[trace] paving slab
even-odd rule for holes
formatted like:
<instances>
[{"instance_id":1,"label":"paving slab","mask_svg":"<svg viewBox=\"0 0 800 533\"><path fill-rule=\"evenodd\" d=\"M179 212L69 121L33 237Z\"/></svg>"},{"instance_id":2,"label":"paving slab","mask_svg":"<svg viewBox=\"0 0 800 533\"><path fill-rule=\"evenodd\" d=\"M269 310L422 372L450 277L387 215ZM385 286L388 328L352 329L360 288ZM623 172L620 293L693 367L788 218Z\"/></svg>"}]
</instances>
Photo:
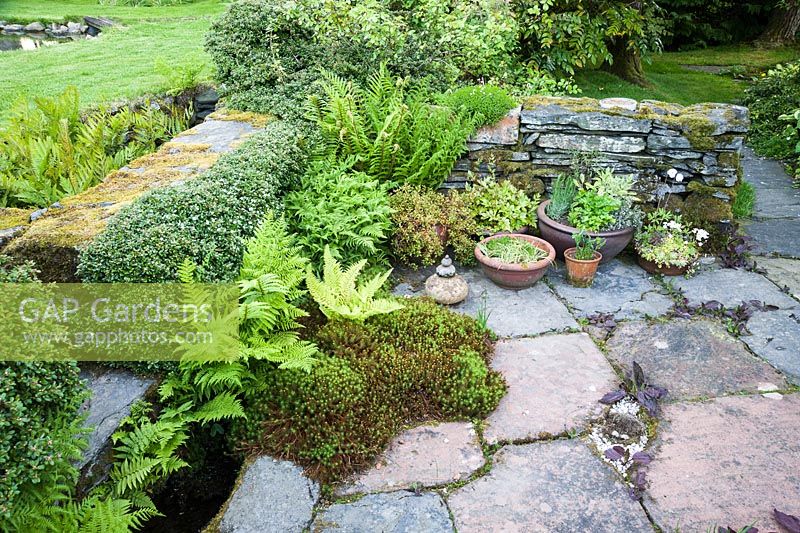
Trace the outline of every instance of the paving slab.
<instances>
[{"instance_id":1,"label":"paving slab","mask_svg":"<svg viewBox=\"0 0 800 533\"><path fill-rule=\"evenodd\" d=\"M749 221L742 224L746 232L756 240L756 253L762 255L776 254L780 256L796 258L800 258L800 218L795 217L788 219L766 219Z\"/></svg>"},{"instance_id":2,"label":"paving slab","mask_svg":"<svg viewBox=\"0 0 800 533\"><path fill-rule=\"evenodd\" d=\"M800 309L798 310L782 310L755 314L747 323L747 328L751 335L741 337L754 353L768 361L786 375L788 380L794 384L800 386Z\"/></svg>"},{"instance_id":3,"label":"paving slab","mask_svg":"<svg viewBox=\"0 0 800 533\"><path fill-rule=\"evenodd\" d=\"M800 307L800 303L781 291L778 287L762 275L742 269L726 269L712 266L699 271L692 278L675 277L670 280L673 286L681 290L692 305L714 300L721 302L725 307L735 307L744 301L757 300L786 309Z\"/></svg>"},{"instance_id":4,"label":"paving slab","mask_svg":"<svg viewBox=\"0 0 800 533\"><path fill-rule=\"evenodd\" d=\"M579 440L560 440L551 442L506 446L496 453L491 473L455 491L447 500L459 533L499 531L505 532L614 533L653 532L642 507L629 497L625 488L608 468Z\"/></svg>"},{"instance_id":5,"label":"paving slab","mask_svg":"<svg viewBox=\"0 0 800 533\"><path fill-rule=\"evenodd\" d=\"M617 387L619 380L602 354L586 333L547 335L531 339L516 339L500 341L496 346L492 367L503 374L508 385L508 393L501 400L496 410L487 418L484 439L490 444L534 439L559 434L584 426L587 419L600 413L603 406L597 402L605 392Z\"/></svg>"},{"instance_id":6,"label":"paving slab","mask_svg":"<svg viewBox=\"0 0 800 533\"><path fill-rule=\"evenodd\" d=\"M547 278L551 283L555 291L573 310L578 315L584 317L599 313L610 313L619 319L633 319L648 316L656 317L668 313L673 303L669 297L660 293L660 288L654 284L652 277L639 267L631 263L616 260L599 266L598 272L592 286L587 288L579 288L571 286L566 279L566 267L560 262L557 269L551 269Z\"/></svg>"},{"instance_id":7,"label":"paving slab","mask_svg":"<svg viewBox=\"0 0 800 533\"><path fill-rule=\"evenodd\" d=\"M760 396L731 396L700 403L679 403L665 406L659 429L659 444L648 472L649 486L645 494L645 505L654 521L665 531L705 532L714 525L739 528L752 523L761 531L782 531L771 518L772 508L800 516L800 440L797 435L800 424L800 393L767 398Z\"/></svg>"},{"instance_id":8,"label":"paving slab","mask_svg":"<svg viewBox=\"0 0 800 533\"><path fill-rule=\"evenodd\" d=\"M758 266L766 270L766 277L774 283L780 288L787 288L789 293L796 299L800 300L800 259L792 259L773 257L764 257L757 260Z\"/></svg>"},{"instance_id":9,"label":"paving slab","mask_svg":"<svg viewBox=\"0 0 800 533\"><path fill-rule=\"evenodd\" d=\"M476 317L483 308L489 313L487 324L499 337L515 337L532 336L550 332L557 332L581 329L565 305L561 303L549 287L541 281L530 288L516 291L500 288L483 275L479 269L459 269L459 272L469 284L469 295L465 301L457 305L451 306L451 310ZM426 270L413 273L406 273L404 281L394 289L395 294L403 296L424 296L424 282Z\"/></svg>"},{"instance_id":10,"label":"paving slab","mask_svg":"<svg viewBox=\"0 0 800 533\"><path fill-rule=\"evenodd\" d=\"M227 152L233 150L244 137L259 130L251 124L246 122L231 120L217 120L210 118L191 129L178 135L172 142L192 144L209 144L211 152Z\"/></svg>"},{"instance_id":11,"label":"paving slab","mask_svg":"<svg viewBox=\"0 0 800 533\"><path fill-rule=\"evenodd\" d=\"M355 502L344 504L336 504L321 512L314 521L311 530L315 532L356 533L373 533L377 532L390 533L449 533L454 531L447 508L440 496L434 493L424 493L418 494L403 491L368 495Z\"/></svg>"},{"instance_id":12,"label":"paving slab","mask_svg":"<svg viewBox=\"0 0 800 533\"><path fill-rule=\"evenodd\" d=\"M227 502L219 527L220 533L260 533L269 531L282 532L302 532L308 527L312 519L313 508L319 498L319 484L304 477L302 468L288 461L279 461L267 456L261 456L245 467L238 487Z\"/></svg>"},{"instance_id":13,"label":"paving slab","mask_svg":"<svg viewBox=\"0 0 800 533\"><path fill-rule=\"evenodd\" d=\"M149 389L155 385L155 379L136 376L130 371L119 369L110 369L97 366L87 366L82 369L80 376L86 383L90 396L81 408L81 412L87 416L83 426L90 428L87 448L77 466L80 470L89 465L90 469L104 465L94 463L105 463L105 452L108 448L111 435L117 430L121 420L129 415L131 405L145 396Z\"/></svg>"},{"instance_id":14,"label":"paving slab","mask_svg":"<svg viewBox=\"0 0 800 533\"><path fill-rule=\"evenodd\" d=\"M379 458L374 466L336 491L340 494L352 494L366 492L383 492L409 488L438 486L466 479L474 472L483 466L485 462L475 429L471 423L456 422L434 425L424 425L403 432L394 439L384 454Z\"/></svg>"},{"instance_id":15,"label":"paving slab","mask_svg":"<svg viewBox=\"0 0 800 533\"><path fill-rule=\"evenodd\" d=\"M652 384L668 388L668 401L715 396L743 391L757 391L760 384L771 383L780 388L785 388L787 384L784 378L768 364L749 353L742 342L732 337L719 322L708 320L692 320L676 319L665 323L627 322L619 325L607 343L608 357L630 373L633 360L641 365L648 379Z\"/></svg>"}]
</instances>

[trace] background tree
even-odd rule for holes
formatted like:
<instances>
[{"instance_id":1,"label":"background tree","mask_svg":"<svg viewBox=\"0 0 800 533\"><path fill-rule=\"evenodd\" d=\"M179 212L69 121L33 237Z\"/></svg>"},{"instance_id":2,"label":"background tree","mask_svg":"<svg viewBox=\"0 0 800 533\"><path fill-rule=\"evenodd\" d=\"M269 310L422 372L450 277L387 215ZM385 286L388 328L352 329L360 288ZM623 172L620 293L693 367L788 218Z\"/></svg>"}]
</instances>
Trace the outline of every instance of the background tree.
<instances>
[{"instance_id":1,"label":"background tree","mask_svg":"<svg viewBox=\"0 0 800 533\"><path fill-rule=\"evenodd\" d=\"M601 66L627 80L641 85L646 84L642 63L648 54L662 50L661 38L665 29L660 7L652 0L633 1L619 0L512 0L519 23L522 54L534 66L551 72L573 74L575 69Z\"/></svg>"},{"instance_id":2,"label":"background tree","mask_svg":"<svg viewBox=\"0 0 800 533\"><path fill-rule=\"evenodd\" d=\"M800 1L796 0L779 0L773 11L766 28L758 40L759 43L773 46L777 46L794 43L800 26Z\"/></svg>"}]
</instances>

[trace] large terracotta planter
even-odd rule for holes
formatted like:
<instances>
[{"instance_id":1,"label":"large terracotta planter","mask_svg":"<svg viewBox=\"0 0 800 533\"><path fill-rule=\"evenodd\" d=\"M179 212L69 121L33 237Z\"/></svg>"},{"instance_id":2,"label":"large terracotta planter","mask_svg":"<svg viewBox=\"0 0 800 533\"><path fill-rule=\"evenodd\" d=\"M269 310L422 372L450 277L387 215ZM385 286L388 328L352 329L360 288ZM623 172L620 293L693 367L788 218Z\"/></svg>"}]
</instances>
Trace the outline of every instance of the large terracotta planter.
<instances>
[{"instance_id":1,"label":"large terracotta planter","mask_svg":"<svg viewBox=\"0 0 800 533\"><path fill-rule=\"evenodd\" d=\"M638 263L646 272L653 274L658 274L666 276L676 276L683 275L689 270L689 266L678 267L674 266L660 266L656 263L645 259L638 255Z\"/></svg>"},{"instance_id":2,"label":"large terracotta planter","mask_svg":"<svg viewBox=\"0 0 800 533\"><path fill-rule=\"evenodd\" d=\"M600 252L594 252L593 259L587 260L580 260L573 257L576 251L575 247L567 249L564 254L566 264L568 280L573 286L583 288L591 286L593 282L598 266L601 261L603 256Z\"/></svg>"},{"instance_id":3,"label":"large terracotta planter","mask_svg":"<svg viewBox=\"0 0 800 533\"><path fill-rule=\"evenodd\" d=\"M532 286L544 275L548 267L555 262L556 252L552 245L544 240L533 236L522 234L497 234L481 240L475 248L475 256L482 268L484 274L496 284L504 288L513 289L523 289ZM548 254L546 258L536 262L524 265L518 264L503 263L497 259L488 257L480 251L480 245L490 240L504 237L510 237L522 239L543 250Z\"/></svg>"},{"instance_id":4,"label":"large terracotta planter","mask_svg":"<svg viewBox=\"0 0 800 533\"><path fill-rule=\"evenodd\" d=\"M577 245L571 235L578 232L576 228L557 222L546 215L546 208L551 200L546 200L540 204L537 210L538 222L538 227L543 239L552 244L556 251L559 258L563 258L564 251ZM631 228L606 232L587 232L588 237L601 237L607 242L599 251L602 255L601 263L606 263L623 251L633 238L635 229Z\"/></svg>"}]
</instances>

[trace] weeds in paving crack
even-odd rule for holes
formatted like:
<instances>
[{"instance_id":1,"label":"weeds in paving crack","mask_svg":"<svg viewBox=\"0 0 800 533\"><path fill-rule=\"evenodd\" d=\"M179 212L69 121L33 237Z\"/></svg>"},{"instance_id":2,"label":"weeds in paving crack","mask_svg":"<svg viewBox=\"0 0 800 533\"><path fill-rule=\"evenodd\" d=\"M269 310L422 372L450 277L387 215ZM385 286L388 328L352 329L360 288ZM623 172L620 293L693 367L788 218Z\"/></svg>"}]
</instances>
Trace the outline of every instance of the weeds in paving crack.
<instances>
[{"instance_id":1,"label":"weeds in paving crack","mask_svg":"<svg viewBox=\"0 0 800 533\"><path fill-rule=\"evenodd\" d=\"M688 319L699 316L720 319L730 334L736 337L748 334L746 327L747 322L756 311L762 312L778 310L778 306L770 305L758 300L743 301L740 305L732 308L725 307L721 302L713 300L697 304L690 304L685 297L682 302L675 305L671 311L671 316L679 318Z\"/></svg>"}]
</instances>

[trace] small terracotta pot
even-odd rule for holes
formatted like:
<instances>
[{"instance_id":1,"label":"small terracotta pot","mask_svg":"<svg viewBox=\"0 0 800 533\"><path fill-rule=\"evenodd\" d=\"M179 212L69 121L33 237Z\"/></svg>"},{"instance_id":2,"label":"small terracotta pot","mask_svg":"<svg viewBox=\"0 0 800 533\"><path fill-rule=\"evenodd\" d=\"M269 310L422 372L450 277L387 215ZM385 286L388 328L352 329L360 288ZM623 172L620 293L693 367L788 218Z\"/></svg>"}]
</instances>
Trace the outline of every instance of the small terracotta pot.
<instances>
[{"instance_id":1,"label":"small terracotta pot","mask_svg":"<svg viewBox=\"0 0 800 533\"><path fill-rule=\"evenodd\" d=\"M683 275L689 270L689 266L678 267L674 266L660 266L656 263L645 259L640 256L637 256L639 265L647 272L653 274L658 274L666 276L676 276Z\"/></svg>"},{"instance_id":2,"label":"small terracotta pot","mask_svg":"<svg viewBox=\"0 0 800 533\"><path fill-rule=\"evenodd\" d=\"M546 209L551 200L546 200L540 204L537 210L538 222L538 228L542 237L554 246L559 258L563 257L564 251L576 245L572 235L579 231L575 228L561 223L550 218L546 213ZM633 239L635 228L631 227L623 229L605 232L586 232L588 237L601 237L606 241L604 246L599 250L603 256L602 263L608 262L625 249L625 248Z\"/></svg>"},{"instance_id":3,"label":"small terracotta pot","mask_svg":"<svg viewBox=\"0 0 800 533\"><path fill-rule=\"evenodd\" d=\"M564 251L564 255L567 271L567 279L573 286L583 288L591 286L593 282L598 266L603 257L599 251L595 251L592 260L581 260L575 259L574 255L576 250L575 246Z\"/></svg>"},{"instance_id":4,"label":"small terracotta pot","mask_svg":"<svg viewBox=\"0 0 800 533\"><path fill-rule=\"evenodd\" d=\"M544 240L533 236L522 234L500 234L490 236L482 240L476 245L474 253L477 260L480 264L485 275L496 284L504 288L513 289L523 289L532 286L544 275L547 269L555 260L555 250L551 244ZM524 265L505 263L493 258L489 258L481 252L480 245L490 240L503 237L509 237L522 239L547 252L548 256L540 261Z\"/></svg>"}]
</instances>

